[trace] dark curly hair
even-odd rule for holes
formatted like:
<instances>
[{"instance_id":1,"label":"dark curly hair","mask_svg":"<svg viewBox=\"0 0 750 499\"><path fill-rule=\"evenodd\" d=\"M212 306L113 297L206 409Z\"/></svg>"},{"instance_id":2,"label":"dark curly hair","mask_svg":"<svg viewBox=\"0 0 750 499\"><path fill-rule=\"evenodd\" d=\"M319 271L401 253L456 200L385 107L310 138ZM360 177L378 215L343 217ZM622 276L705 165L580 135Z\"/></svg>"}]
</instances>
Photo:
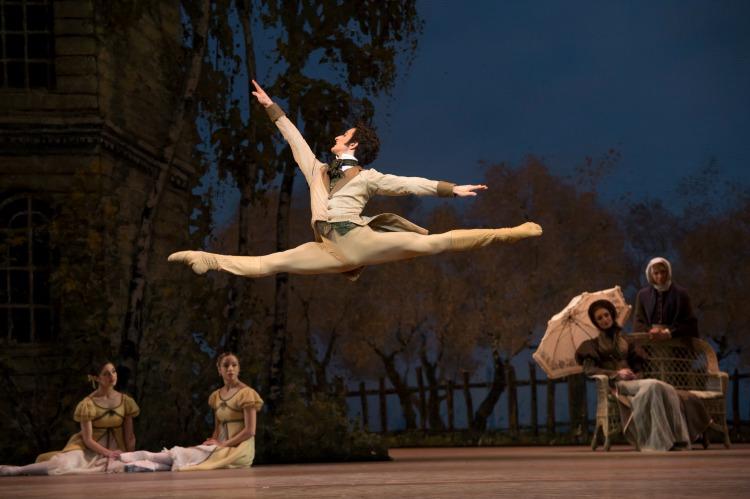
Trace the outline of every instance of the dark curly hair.
<instances>
[{"instance_id":1,"label":"dark curly hair","mask_svg":"<svg viewBox=\"0 0 750 499\"><path fill-rule=\"evenodd\" d=\"M364 166L373 162L377 157L379 150L380 144L378 136L373 127L362 121L359 121L354 125L355 131L350 142L357 142L356 152L356 156L360 164Z\"/></svg>"}]
</instances>

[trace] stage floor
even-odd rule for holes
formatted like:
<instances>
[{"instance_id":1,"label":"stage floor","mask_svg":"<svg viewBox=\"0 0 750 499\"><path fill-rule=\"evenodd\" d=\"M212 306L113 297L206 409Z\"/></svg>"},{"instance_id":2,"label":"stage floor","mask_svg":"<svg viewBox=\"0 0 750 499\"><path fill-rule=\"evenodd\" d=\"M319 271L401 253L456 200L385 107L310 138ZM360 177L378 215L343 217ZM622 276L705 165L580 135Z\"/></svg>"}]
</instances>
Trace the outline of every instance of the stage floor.
<instances>
[{"instance_id":1,"label":"stage floor","mask_svg":"<svg viewBox=\"0 0 750 499\"><path fill-rule=\"evenodd\" d=\"M247 470L223 470L188 473L155 473L46 477L0 477L0 498L82 498L95 499L176 497L181 498L306 498L461 498L508 497L519 498L542 497L603 498L750 498L750 445L736 445L728 451L715 444L711 449L663 453L638 453L627 447L616 447L610 452L593 452L587 447L540 447L392 449L391 462L260 466Z\"/></svg>"}]
</instances>

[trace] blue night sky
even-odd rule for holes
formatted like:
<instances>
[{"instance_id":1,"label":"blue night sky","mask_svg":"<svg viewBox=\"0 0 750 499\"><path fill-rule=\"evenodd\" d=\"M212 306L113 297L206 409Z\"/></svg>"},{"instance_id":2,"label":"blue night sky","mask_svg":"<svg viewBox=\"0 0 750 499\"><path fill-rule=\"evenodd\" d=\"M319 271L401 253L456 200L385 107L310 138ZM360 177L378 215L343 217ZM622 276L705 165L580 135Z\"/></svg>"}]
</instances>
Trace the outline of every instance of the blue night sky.
<instances>
[{"instance_id":1,"label":"blue night sky","mask_svg":"<svg viewBox=\"0 0 750 499\"><path fill-rule=\"evenodd\" d=\"M605 201L615 201L622 195L659 197L667 206L679 211L675 186L681 178L693 174L715 157L723 180L750 186L750 1L708 0L553 0L465 0L420 0L417 6L425 25L413 65L401 68L393 95L377 99L375 121L381 136L381 154L372 166L384 172L469 183L482 181L481 161L518 163L529 154L544 158L555 174L567 176L588 156L598 158L614 147L622 158L601 186ZM256 33L260 84L285 68L271 66L276 33ZM232 217L238 198L231 188L223 191L219 224ZM490 426L505 426L504 396L491 419ZM527 377L528 354L514 359L521 378ZM247 106L246 80L239 78L236 97ZM521 392L522 422L528 418L525 390ZM307 190L301 175L297 175L296 195ZM391 419L401 417L394 400L390 402ZM315 151L322 160L330 158L327 150ZM312 66L309 71L325 73L327 69ZM565 394L559 394L558 404L565 405Z\"/></svg>"},{"instance_id":2,"label":"blue night sky","mask_svg":"<svg viewBox=\"0 0 750 499\"><path fill-rule=\"evenodd\" d=\"M392 96L381 100L376 119L382 142L381 154L374 166L382 171L469 183L482 180L480 161L518 163L529 153L546 159L553 172L566 176L588 156L601 157L612 147L621 153L620 161L601 187L605 200L614 200L626 194L658 197L675 210L676 182L717 158L723 180L750 185L750 1L693 0L687 1L577 1L423 0L417 5L425 23L413 66L401 74ZM514 361L521 377L526 377L527 356L522 355ZM502 400L491 424L506 426ZM527 412L528 402L519 404Z\"/></svg>"},{"instance_id":3,"label":"blue night sky","mask_svg":"<svg viewBox=\"0 0 750 499\"><path fill-rule=\"evenodd\" d=\"M624 195L657 197L677 212L681 207L676 191L677 182L716 159L721 171L717 182L750 185L750 1L738 0L596 0L466 0L422 0L416 5L425 25L412 66L401 64L393 95L377 98L375 120L381 139L381 154L372 166L383 172L473 184L482 180L481 161L518 163L529 154L541 157L556 175L567 176L588 157L601 158L612 148L619 152L620 160L599 187L607 203ZM277 33L260 31L256 32L260 83L272 80L271 75L285 70L272 62ZM225 183L217 200L222 207L215 216L219 226L227 222L235 211L239 193ZM242 74L235 83L235 94L247 118L247 75ZM308 69L313 76L334 77L329 68L311 65ZM300 174L295 191L299 195L307 189ZM315 153L326 162L330 152L324 149Z\"/></svg>"},{"instance_id":4,"label":"blue night sky","mask_svg":"<svg viewBox=\"0 0 750 499\"><path fill-rule=\"evenodd\" d=\"M742 1L472 1L423 0L417 4L425 23L414 65L403 70L392 96L379 101L376 120L382 140L381 154L374 167L391 173L423 176L465 183L481 180L479 160L516 163L529 153L545 158L555 173L566 175L587 156L600 157L613 147L623 156L606 182L604 193L610 199L626 193L670 198L675 180L694 173L712 158L717 158L724 179L749 181L750 148L750 2Z\"/></svg>"}]
</instances>

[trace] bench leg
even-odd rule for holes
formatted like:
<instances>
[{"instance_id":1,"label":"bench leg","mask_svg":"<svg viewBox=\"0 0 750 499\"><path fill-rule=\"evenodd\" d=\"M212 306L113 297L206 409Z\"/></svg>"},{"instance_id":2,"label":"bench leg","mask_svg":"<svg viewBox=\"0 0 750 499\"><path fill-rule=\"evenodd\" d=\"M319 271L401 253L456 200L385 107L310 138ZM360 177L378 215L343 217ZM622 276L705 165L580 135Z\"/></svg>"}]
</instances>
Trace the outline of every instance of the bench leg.
<instances>
[{"instance_id":1,"label":"bench leg","mask_svg":"<svg viewBox=\"0 0 750 499\"><path fill-rule=\"evenodd\" d=\"M723 443L726 449L731 448L731 441L729 435L729 431L728 426L725 421L722 425L715 422L710 423L710 428L711 428L723 434Z\"/></svg>"},{"instance_id":2,"label":"bench leg","mask_svg":"<svg viewBox=\"0 0 750 499\"><path fill-rule=\"evenodd\" d=\"M605 434L604 449L605 451L609 451L611 447L611 439L609 434Z\"/></svg>"},{"instance_id":3,"label":"bench leg","mask_svg":"<svg viewBox=\"0 0 750 499\"><path fill-rule=\"evenodd\" d=\"M724 438L724 445L726 449L730 449L731 445L731 441L730 440L728 427L725 422L723 430Z\"/></svg>"},{"instance_id":4,"label":"bench leg","mask_svg":"<svg viewBox=\"0 0 750 499\"><path fill-rule=\"evenodd\" d=\"M600 425L597 425L593 434L593 436L591 442L591 447L592 451L596 450L598 446L598 437L601 429L602 429Z\"/></svg>"}]
</instances>

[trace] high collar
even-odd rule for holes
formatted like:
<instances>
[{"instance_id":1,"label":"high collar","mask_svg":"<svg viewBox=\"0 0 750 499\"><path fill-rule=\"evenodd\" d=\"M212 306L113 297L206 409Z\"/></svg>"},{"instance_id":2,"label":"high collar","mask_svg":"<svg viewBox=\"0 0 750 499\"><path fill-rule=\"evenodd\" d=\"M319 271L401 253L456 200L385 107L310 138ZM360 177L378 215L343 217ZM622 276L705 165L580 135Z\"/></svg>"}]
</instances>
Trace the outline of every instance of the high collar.
<instances>
[{"instance_id":1,"label":"high collar","mask_svg":"<svg viewBox=\"0 0 750 499\"><path fill-rule=\"evenodd\" d=\"M340 155L337 155L337 159L339 159L343 160L348 159L356 161L358 161L356 157L353 155L348 153L344 153ZM353 165L344 165L341 167L341 171L345 171L353 167Z\"/></svg>"}]
</instances>

